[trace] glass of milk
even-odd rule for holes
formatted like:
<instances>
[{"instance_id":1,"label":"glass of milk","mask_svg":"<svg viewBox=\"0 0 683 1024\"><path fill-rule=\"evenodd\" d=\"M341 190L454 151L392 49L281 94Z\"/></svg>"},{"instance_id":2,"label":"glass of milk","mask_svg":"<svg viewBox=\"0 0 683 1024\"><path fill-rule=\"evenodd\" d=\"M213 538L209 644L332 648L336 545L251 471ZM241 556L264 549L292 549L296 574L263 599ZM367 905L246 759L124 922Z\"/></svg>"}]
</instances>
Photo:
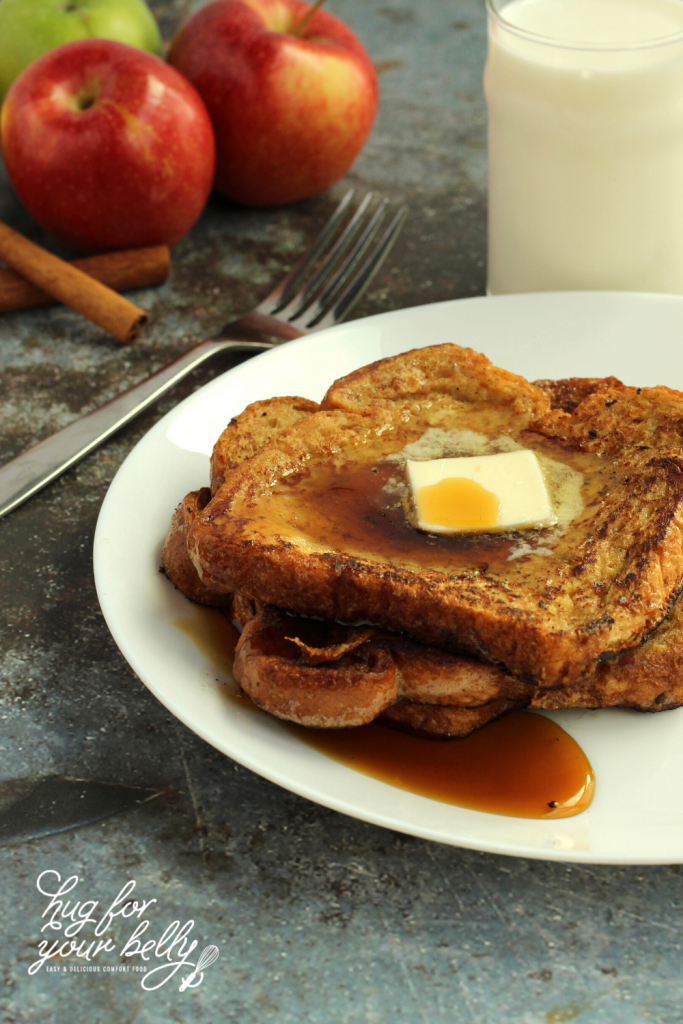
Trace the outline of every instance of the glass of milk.
<instances>
[{"instance_id":1,"label":"glass of milk","mask_svg":"<svg viewBox=\"0 0 683 1024\"><path fill-rule=\"evenodd\" d=\"M683 0L488 0L489 52L484 81L489 111L489 242L488 287L491 294L572 289L599 289L683 293Z\"/></svg>"}]
</instances>

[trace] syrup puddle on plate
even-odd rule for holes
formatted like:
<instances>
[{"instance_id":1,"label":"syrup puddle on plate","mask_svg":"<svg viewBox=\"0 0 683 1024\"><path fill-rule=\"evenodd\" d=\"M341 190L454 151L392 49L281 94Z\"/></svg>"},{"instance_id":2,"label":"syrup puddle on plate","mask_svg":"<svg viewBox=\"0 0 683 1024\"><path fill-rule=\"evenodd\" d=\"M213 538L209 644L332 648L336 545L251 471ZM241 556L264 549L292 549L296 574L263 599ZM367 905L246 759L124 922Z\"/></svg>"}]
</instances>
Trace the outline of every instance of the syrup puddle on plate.
<instances>
[{"instance_id":1,"label":"syrup puddle on plate","mask_svg":"<svg viewBox=\"0 0 683 1024\"><path fill-rule=\"evenodd\" d=\"M235 648L240 635L225 614L216 609L195 605L190 607L191 614L173 620L173 626L186 635L222 678L216 680L223 684L221 694L229 701L241 709L256 713L262 713L240 689L233 678L233 668Z\"/></svg>"},{"instance_id":2,"label":"syrup puddle on plate","mask_svg":"<svg viewBox=\"0 0 683 1024\"><path fill-rule=\"evenodd\" d=\"M527 711L512 711L462 739L431 740L396 731L378 723L347 730L311 730L298 726L288 726L303 742L345 765L386 783L435 800L489 813L528 818L561 818L577 815L588 807L593 798L595 783L593 770L584 752L572 737L551 719Z\"/></svg>"},{"instance_id":3,"label":"syrup puddle on plate","mask_svg":"<svg viewBox=\"0 0 683 1024\"><path fill-rule=\"evenodd\" d=\"M190 609L193 614L174 620L173 625L191 639L195 646L211 663L218 672L232 679L232 675L235 649L239 634L228 618L218 610L194 606Z\"/></svg>"},{"instance_id":4,"label":"syrup puddle on plate","mask_svg":"<svg viewBox=\"0 0 683 1024\"><path fill-rule=\"evenodd\" d=\"M540 819L571 817L584 811L592 801L595 785L594 772L582 748L558 723L535 712L511 711L461 740L430 740L403 733L376 722L357 728L333 730L309 729L283 721L283 725L302 742L338 762L387 784L445 803L501 815ZM173 625L187 635L218 672L232 681L234 650L238 634L225 615L216 610L194 606L191 615L175 620ZM243 707L258 710L236 686L226 689L226 697Z\"/></svg>"}]
</instances>

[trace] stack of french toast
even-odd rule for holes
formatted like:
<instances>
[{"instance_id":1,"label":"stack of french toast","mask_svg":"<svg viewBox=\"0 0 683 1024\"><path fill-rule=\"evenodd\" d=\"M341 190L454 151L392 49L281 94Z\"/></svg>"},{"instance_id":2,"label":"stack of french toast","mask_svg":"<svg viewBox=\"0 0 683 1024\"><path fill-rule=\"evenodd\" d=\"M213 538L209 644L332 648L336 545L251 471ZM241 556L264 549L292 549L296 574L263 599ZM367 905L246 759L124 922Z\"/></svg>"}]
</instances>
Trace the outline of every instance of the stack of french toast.
<instances>
[{"instance_id":1,"label":"stack of french toast","mask_svg":"<svg viewBox=\"0 0 683 1024\"><path fill-rule=\"evenodd\" d=\"M233 665L236 681L259 708L306 727L355 727L376 719L430 738L462 737L513 708L544 709L626 707L646 711L665 711L683 704L683 613L677 598L683 583L683 394L664 387L632 388L613 378L529 382L497 367L473 350L450 344L418 349L374 363L332 383L320 405L294 396L253 403L227 425L212 453L210 486L188 494L175 511L163 550L163 567L169 579L191 600L224 609L240 632ZM551 525L446 535L419 528L405 463L518 451L533 451L541 466L554 516Z\"/></svg>"}]
</instances>

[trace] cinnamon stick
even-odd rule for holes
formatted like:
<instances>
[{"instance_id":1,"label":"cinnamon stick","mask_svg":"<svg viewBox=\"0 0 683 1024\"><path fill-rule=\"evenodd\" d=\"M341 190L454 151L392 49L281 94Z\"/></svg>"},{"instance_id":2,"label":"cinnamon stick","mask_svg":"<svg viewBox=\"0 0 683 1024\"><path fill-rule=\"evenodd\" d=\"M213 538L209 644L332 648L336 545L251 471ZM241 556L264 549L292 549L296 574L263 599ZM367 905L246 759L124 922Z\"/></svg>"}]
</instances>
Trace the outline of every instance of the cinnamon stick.
<instances>
[{"instance_id":1,"label":"cinnamon stick","mask_svg":"<svg viewBox=\"0 0 683 1024\"><path fill-rule=\"evenodd\" d=\"M118 251L69 261L80 270L116 291L150 287L164 283L168 278L170 267L170 254L167 246L153 246L136 249ZM55 304L56 300L13 270L0 270L0 313L15 311L28 308Z\"/></svg>"},{"instance_id":2,"label":"cinnamon stick","mask_svg":"<svg viewBox=\"0 0 683 1024\"><path fill-rule=\"evenodd\" d=\"M11 268L55 299L69 306L111 334L124 344L128 344L136 338L140 328L147 322L147 314L126 299L69 263L60 259L24 237L0 221L0 258Z\"/></svg>"}]
</instances>

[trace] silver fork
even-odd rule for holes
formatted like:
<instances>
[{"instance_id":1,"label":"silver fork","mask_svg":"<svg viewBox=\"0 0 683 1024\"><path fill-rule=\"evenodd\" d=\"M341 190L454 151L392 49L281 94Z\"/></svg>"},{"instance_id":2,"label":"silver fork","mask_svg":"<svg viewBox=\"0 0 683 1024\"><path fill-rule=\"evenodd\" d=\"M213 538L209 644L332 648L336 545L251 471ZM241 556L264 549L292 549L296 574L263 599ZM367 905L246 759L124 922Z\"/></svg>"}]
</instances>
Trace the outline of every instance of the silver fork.
<instances>
[{"instance_id":1,"label":"silver fork","mask_svg":"<svg viewBox=\"0 0 683 1024\"><path fill-rule=\"evenodd\" d=\"M85 415L0 468L0 518L19 506L70 468L153 403L203 362L228 349L257 353L309 333L335 325L346 318L382 264L402 227L407 211L405 207L400 208L381 237L376 239L389 204L383 199L371 216L372 193L368 193L354 212L352 208L353 189L343 199L307 253L275 289L251 312L225 325L218 335L197 345L162 369L90 413Z\"/></svg>"}]
</instances>

